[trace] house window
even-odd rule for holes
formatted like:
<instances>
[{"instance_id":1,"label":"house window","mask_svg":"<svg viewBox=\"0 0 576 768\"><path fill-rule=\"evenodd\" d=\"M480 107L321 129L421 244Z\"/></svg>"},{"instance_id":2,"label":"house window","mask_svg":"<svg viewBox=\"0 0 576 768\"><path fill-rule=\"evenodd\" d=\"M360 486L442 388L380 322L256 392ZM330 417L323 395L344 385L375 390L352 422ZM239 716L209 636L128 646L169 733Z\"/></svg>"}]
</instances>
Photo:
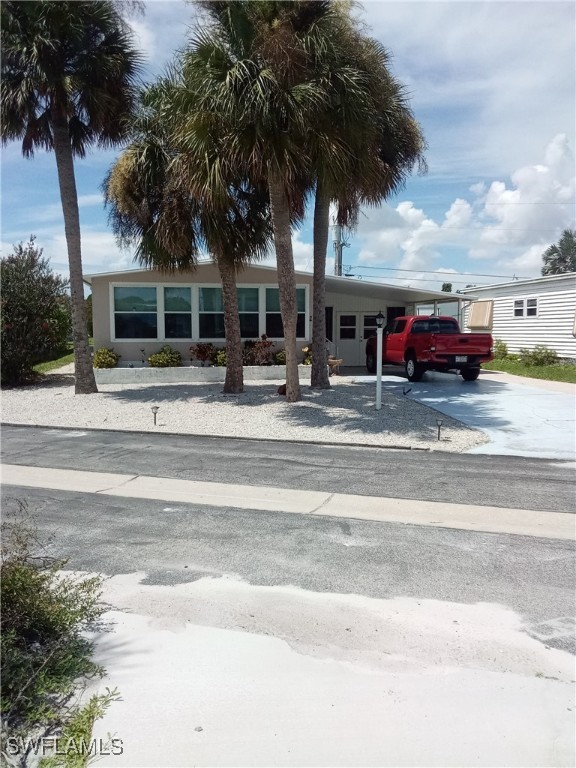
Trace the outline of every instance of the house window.
<instances>
[{"instance_id":1,"label":"house window","mask_svg":"<svg viewBox=\"0 0 576 768\"><path fill-rule=\"evenodd\" d=\"M157 300L157 292L156 287L133 286L114 287L113 305L114 309L114 331L116 339L156 339L158 335Z\"/></svg>"},{"instance_id":2,"label":"house window","mask_svg":"<svg viewBox=\"0 0 576 768\"><path fill-rule=\"evenodd\" d=\"M253 339L259 337L259 289L256 287L237 288L237 295L241 334L242 338Z\"/></svg>"},{"instance_id":3,"label":"house window","mask_svg":"<svg viewBox=\"0 0 576 768\"><path fill-rule=\"evenodd\" d=\"M191 288L187 287L164 287L164 312L165 334L165 339L192 339L192 311Z\"/></svg>"},{"instance_id":4,"label":"house window","mask_svg":"<svg viewBox=\"0 0 576 768\"><path fill-rule=\"evenodd\" d=\"M280 310L279 295L279 288L266 288L266 335L272 338L283 338L284 334ZM306 300L306 293L305 288L296 288L297 308L297 338L305 338L305 322Z\"/></svg>"},{"instance_id":5,"label":"house window","mask_svg":"<svg viewBox=\"0 0 576 768\"><path fill-rule=\"evenodd\" d=\"M520 299L514 301L514 317L533 317L537 316L538 310L538 298L532 298L530 299Z\"/></svg>"},{"instance_id":6,"label":"house window","mask_svg":"<svg viewBox=\"0 0 576 768\"><path fill-rule=\"evenodd\" d=\"M223 303L222 291L221 288L211 287L201 287L199 290L199 337L202 339L216 339L225 338Z\"/></svg>"}]
</instances>

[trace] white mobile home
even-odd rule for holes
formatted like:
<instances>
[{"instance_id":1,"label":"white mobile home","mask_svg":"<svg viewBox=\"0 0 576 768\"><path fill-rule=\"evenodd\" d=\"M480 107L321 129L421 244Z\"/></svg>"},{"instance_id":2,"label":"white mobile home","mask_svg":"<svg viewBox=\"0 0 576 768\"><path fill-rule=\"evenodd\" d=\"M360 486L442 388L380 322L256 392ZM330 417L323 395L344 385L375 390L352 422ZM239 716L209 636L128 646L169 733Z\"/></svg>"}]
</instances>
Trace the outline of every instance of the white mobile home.
<instances>
[{"instance_id":1,"label":"white mobile home","mask_svg":"<svg viewBox=\"0 0 576 768\"><path fill-rule=\"evenodd\" d=\"M200 264L195 271L168 274L153 270L143 269L84 276L93 290L94 347L113 347L122 357L122 364L138 364L166 343L180 351L185 362L190 359L190 346L199 342L209 342L222 346L225 341L221 285L217 268L211 261ZM396 286L343 277L326 276L326 311L328 348L336 358L342 358L347 366L363 365L365 361L365 341L376 329L375 317L381 310L389 322L399 315L416 313L419 304L431 304L440 314L445 303L462 302L462 296L442 292ZM238 275L238 298L243 339L257 339L264 334L281 348L283 334L279 304L276 268L250 265ZM311 273L297 272L298 336L303 346L311 340L312 278Z\"/></svg>"},{"instance_id":2,"label":"white mobile home","mask_svg":"<svg viewBox=\"0 0 576 768\"><path fill-rule=\"evenodd\" d=\"M495 339L505 342L510 352L518 353L522 347L530 349L538 345L543 345L555 351L562 358L576 359L576 272L467 289L460 292L468 299L472 293L476 299L464 308L464 326L473 331L490 331Z\"/></svg>"}]
</instances>

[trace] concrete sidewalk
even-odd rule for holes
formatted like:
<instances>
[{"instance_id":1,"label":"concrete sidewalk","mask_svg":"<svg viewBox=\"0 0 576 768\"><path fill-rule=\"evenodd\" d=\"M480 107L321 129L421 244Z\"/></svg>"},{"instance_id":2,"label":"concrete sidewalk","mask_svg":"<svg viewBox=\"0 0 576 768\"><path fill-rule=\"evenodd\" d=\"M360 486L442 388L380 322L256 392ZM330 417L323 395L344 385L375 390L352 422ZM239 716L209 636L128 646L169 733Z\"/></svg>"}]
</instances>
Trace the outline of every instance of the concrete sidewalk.
<instances>
[{"instance_id":1,"label":"concrete sidewalk","mask_svg":"<svg viewBox=\"0 0 576 768\"><path fill-rule=\"evenodd\" d=\"M228 509L245 509L385 522L397 522L406 524L572 540L576 531L574 516L568 513L501 508L497 507L334 493L263 486L242 485L149 476L94 472L1 464L2 485L70 491L117 497L151 499L175 503L199 504Z\"/></svg>"}]
</instances>

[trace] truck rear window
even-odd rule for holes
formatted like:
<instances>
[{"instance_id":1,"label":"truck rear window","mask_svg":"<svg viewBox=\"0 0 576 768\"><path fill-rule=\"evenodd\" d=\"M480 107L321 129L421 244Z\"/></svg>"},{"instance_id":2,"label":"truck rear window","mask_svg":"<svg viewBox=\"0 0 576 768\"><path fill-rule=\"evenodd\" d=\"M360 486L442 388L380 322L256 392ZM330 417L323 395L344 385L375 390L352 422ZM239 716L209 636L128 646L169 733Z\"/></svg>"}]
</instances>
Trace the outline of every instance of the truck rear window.
<instances>
[{"instance_id":1,"label":"truck rear window","mask_svg":"<svg viewBox=\"0 0 576 768\"><path fill-rule=\"evenodd\" d=\"M459 334L460 332L458 324L455 320L445 319L432 318L428 319L415 321L412 326L411 332L415 334L428 333L453 334Z\"/></svg>"}]
</instances>

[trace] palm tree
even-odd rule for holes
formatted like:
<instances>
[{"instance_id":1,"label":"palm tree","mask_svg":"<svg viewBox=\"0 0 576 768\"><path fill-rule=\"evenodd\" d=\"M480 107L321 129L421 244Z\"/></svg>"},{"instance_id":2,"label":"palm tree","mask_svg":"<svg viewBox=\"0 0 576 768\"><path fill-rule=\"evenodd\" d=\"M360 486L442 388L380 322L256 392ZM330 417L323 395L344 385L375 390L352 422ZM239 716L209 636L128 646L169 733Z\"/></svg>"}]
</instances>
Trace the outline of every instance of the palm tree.
<instances>
[{"instance_id":1,"label":"palm tree","mask_svg":"<svg viewBox=\"0 0 576 768\"><path fill-rule=\"evenodd\" d=\"M542 256L544 263L541 271L542 275L554 275L567 273L576 271L576 230L566 229L563 232L558 243L548 247Z\"/></svg>"},{"instance_id":2,"label":"palm tree","mask_svg":"<svg viewBox=\"0 0 576 768\"><path fill-rule=\"evenodd\" d=\"M315 115L329 104L330 95L324 88L314 68L317 52L325 43L324 19L330 15L331 3L326 0L295 0L291 2L240 0L219 0L205 4L208 22L196 32L186 58L186 80L194 95L192 125L183 125L183 142L187 131L193 133L206 115L218 116L224 124L222 150L231 163L243 168L246 177L256 184L267 183L273 226L281 310L286 350L286 397L291 402L300 398L296 345L296 287L290 226L303 214L305 195L301 180L308 178L311 162L307 144Z\"/></svg>"},{"instance_id":3,"label":"palm tree","mask_svg":"<svg viewBox=\"0 0 576 768\"><path fill-rule=\"evenodd\" d=\"M388 54L380 43L362 34L347 12L339 12L332 19L333 30L318 66L325 70L324 76L333 95L329 109L317 118L315 131L310 140L314 148L316 181L314 220L314 257L312 359L311 386L319 388L328 388L325 312L325 270L329 225L329 210L331 201L337 203L337 221L339 225L354 228L361 205L377 205L402 187L407 176L416 164L422 172L425 168L423 155L425 141L408 105L403 88L389 71Z\"/></svg>"},{"instance_id":4,"label":"palm tree","mask_svg":"<svg viewBox=\"0 0 576 768\"><path fill-rule=\"evenodd\" d=\"M81 256L81 242L78 203L73 157L84 157L89 146L110 147L121 141L126 133L126 118L131 112L135 95L135 83L141 60L132 43L128 29L112 3L104 0L32 0L28 2L7 0L1 4L1 103L2 143L21 139L23 155L31 158L38 147L55 152L69 262L75 360L75 390L78 395L97 392L88 343Z\"/></svg>"},{"instance_id":5,"label":"palm tree","mask_svg":"<svg viewBox=\"0 0 576 768\"><path fill-rule=\"evenodd\" d=\"M150 88L143 96L143 111L133 127L134 140L114 165L104 184L105 199L111 210L110 217L113 229L123 245L137 245L136 258L144 265L165 271L194 270L200 253L207 249L214 258L219 270L222 286L227 359L224 393L239 393L243 391L243 363L236 280L237 273L247 263L263 256L270 246L272 234L266 190L249 184L222 161L216 124L192 137L188 134L186 148L179 147L173 138L174 125L183 118L178 103L178 90L184 86L174 69L172 82L165 80Z\"/></svg>"}]
</instances>

